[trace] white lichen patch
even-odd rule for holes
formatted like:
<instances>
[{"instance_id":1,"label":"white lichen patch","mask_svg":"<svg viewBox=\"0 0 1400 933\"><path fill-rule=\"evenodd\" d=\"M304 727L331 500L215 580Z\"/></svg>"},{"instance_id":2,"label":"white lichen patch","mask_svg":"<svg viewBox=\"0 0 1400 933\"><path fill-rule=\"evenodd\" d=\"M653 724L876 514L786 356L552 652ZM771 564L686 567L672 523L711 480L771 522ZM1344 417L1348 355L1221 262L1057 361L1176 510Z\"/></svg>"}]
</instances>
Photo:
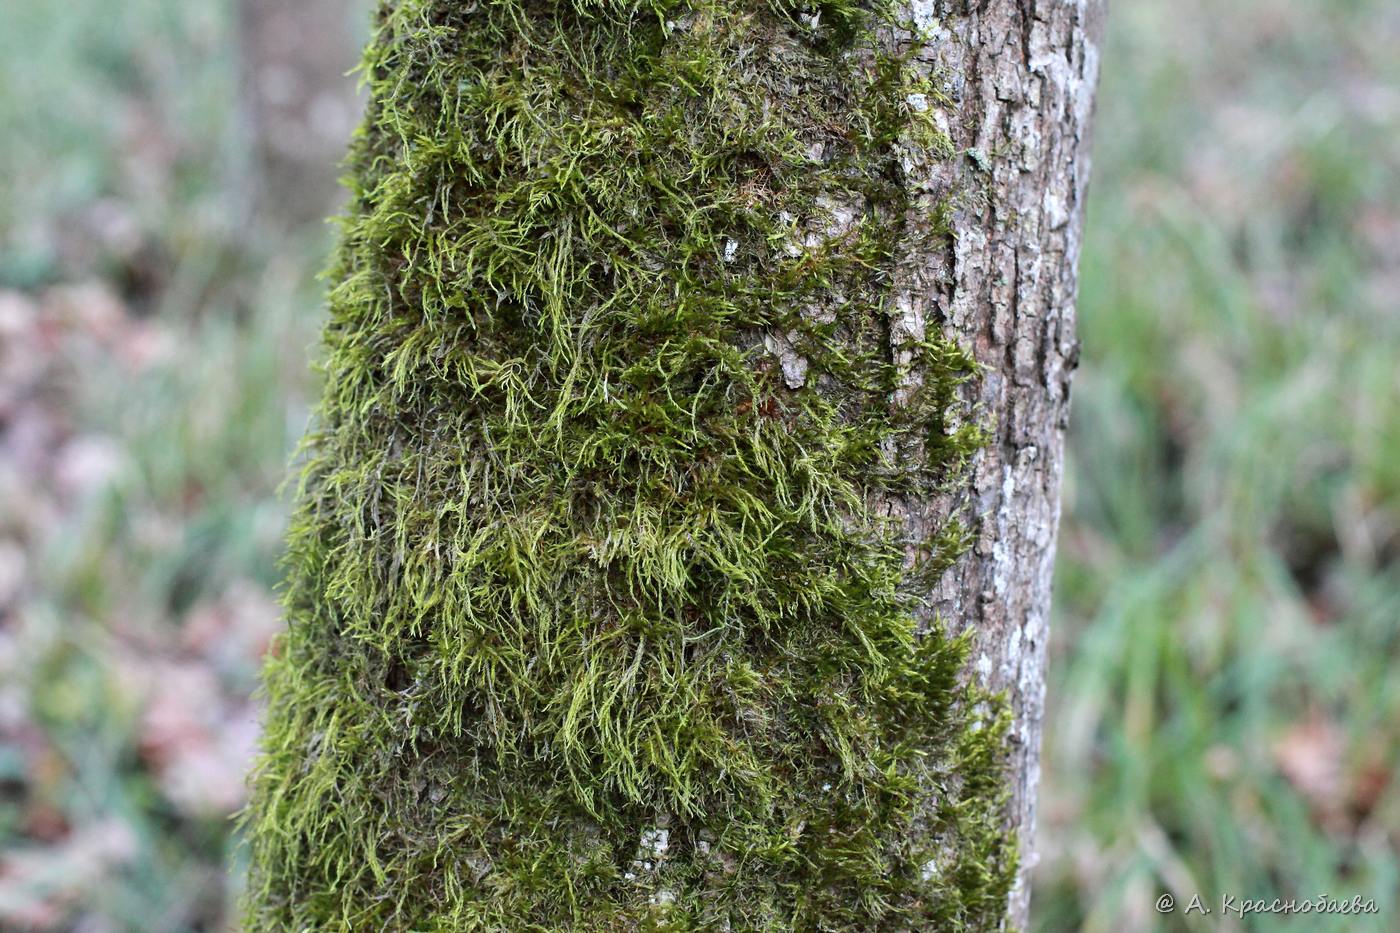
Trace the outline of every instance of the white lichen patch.
<instances>
[{"instance_id":1,"label":"white lichen patch","mask_svg":"<svg viewBox=\"0 0 1400 933\"><path fill-rule=\"evenodd\" d=\"M979 655L976 665L977 672L984 682L990 677L993 667L991 660L985 652Z\"/></svg>"},{"instance_id":2,"label":"white lichen patch","mask_svg":"<svg viewBox=\"0 0 1400 933\"><path fill-rule=\"evenodd\" d=\"M655 871L666 858L670 845L670 830L663 824L643 830L638 843L638 848L629 870L624 873L624 880L634 881Z\"/></svg>"},{"instance_id":3,"label":"white lichen patch","mask_svg":"<svg viewBox=\"0 0 1400 933\"><path fill-rule=\"evenodd\" d=\"M808 360L796 351L789 336L781 333L769 333L764 336L764 343L769 352L777 357L783 373L785 384L792 389L799 389L805 385L809 364Z\"/></svg>"},{"instance_id":4,"label":"white lichen patch","mask_svg":"<svg viewBox=\"0 0 1400 933\"><path fill-rule=\"evenodd\" d=\"M938 24L936 13L936 5L934 0L914 0L910 5L912 17L916 28L922 33L927 34L936 28Z\"/></svg>"},{"instance_id":5,"label":"white lichen patch","mask_svg":"<svg viewBox=\"0 0 1400 933\"><path fill-rule=\"evenodd\" d=\"M669 830L663 827L656 827L643 832L640 843L641 850L649 855L653 860L658 860L664 857L669 847Z\"/></svg>"}]
</instances>

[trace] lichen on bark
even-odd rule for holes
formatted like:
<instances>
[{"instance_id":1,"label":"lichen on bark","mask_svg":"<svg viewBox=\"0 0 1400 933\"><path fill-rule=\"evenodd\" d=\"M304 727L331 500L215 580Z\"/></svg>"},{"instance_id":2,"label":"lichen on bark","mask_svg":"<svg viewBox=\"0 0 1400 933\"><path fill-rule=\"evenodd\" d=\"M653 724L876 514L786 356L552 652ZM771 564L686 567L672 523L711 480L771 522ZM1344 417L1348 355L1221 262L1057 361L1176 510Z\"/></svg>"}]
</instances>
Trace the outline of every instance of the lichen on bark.
<instances>
[{"instance_id":1,"label":"lichen on bark","mask_svg":"<svg viewBox=\"0 0 1400 933\"><path fill-rule=\"evenodd\" d=\"M985 438L960 389L978 373L971 356L932 327L910 327L897 304L898 256L947 247L940 209L909 184L907 164L950 157L935 84L910 62L924 40L888 6L849 0L802 6L768 0L656 0L652 2L395 0L382 4L363 68L373 99L349 160L350 203L332 272L323 401L309 437L287 560L286 632L268 666L266 736L245 821L252 859L245 920L251 929L633 930L982 930L1002 925L1016 854L1004 821L1003 706L962 676L970 640L922 623L921 599L968 541L955 517L911 540L908 526L884 514L891 500L948 495Z\"/></svg>"}]
</instances>

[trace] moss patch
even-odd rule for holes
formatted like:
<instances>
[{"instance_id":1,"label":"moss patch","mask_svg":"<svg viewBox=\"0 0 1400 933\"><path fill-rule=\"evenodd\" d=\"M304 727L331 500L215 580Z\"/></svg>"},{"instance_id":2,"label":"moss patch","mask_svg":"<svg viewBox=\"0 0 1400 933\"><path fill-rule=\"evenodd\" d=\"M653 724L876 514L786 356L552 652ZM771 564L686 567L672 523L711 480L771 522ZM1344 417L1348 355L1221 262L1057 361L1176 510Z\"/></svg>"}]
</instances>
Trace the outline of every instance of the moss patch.
<instances>
[{"instance_id":1,"label":"moss patch","mask_svg":"<svg viewBox=\"0 0 1400 933\"><path fill-rule=\"evenodd\" d=\"M333 270L325 397L307 449L299 509L290 536L286 634L266 672L270 710L247 823L253 861L246 920L252 929L577 930L988 930L1000 925L1015 856L1002 826L1001 707L959 683L967 643L916 630L917 597L963 546L956 521L928 542L908 542L878 503L948 489L983 438L956 398L975 365L956 345L895 327L890 299L897 251L945 248L912 203L899 163L913 148L937 158L947 146L910 95L930 93L888 41L890 16L855 0L800 7L760 0L629 3L403 0L383 6L365 64L374 102L350 157L352 202Z\"/></svg>"}]
</instances>

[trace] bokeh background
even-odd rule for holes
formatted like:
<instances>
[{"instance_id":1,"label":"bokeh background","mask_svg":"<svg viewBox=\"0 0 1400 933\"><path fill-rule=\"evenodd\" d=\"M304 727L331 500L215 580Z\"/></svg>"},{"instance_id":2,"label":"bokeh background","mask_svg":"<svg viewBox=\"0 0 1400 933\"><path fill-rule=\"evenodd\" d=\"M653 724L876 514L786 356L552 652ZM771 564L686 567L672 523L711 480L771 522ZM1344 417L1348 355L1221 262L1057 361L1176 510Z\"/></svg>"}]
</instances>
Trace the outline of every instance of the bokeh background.
<instances>
[{"instance_id":1,"label":"bokeh background","mask_svg":"<svg viewBox=\"0 0 1400 933\"><path fill-rule=\"evenodd\" d=\"M1112 0L1106 40L1080 306L1083 358L1076 389L1058 570L1034 930L1400 930L1400 220L1400 5L1391 0ZM366 0L5 0L0 6L0 930L177 931L227 929L240 882L233 822L256 733L257 664L279 622L272 595L287 501L277 492L315 391L314 355L337 160L360 109L349 70L365 32ZM1327 918L1220 917L1218 897L1374 897L1379 916ZM1157 914L1160 893L1206 897L1212 917Z\"/></svg>"}]
</instances>

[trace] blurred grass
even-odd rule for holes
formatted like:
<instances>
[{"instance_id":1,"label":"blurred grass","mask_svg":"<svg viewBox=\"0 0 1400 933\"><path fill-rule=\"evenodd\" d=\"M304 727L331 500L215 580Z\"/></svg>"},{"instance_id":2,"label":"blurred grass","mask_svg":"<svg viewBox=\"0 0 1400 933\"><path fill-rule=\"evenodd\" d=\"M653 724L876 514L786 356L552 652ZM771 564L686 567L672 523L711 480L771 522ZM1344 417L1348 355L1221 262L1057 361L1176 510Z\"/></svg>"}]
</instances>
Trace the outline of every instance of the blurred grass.
<instances>
[{"instance_id":1,"label":"blurred grass","mask_svg":"<svg viewBox=\"0 0 1400 933\"><path fill-rule=\"evenodd\" d=\"M236 5L222 0L140 0L119 4L74 0L8 4L0 9L0 413L0 929L183 931L223 928L237 887L228 815L239 805L257 718L251 701L261 654L278 620L269 592L277 577L285 508L275 493L306 420L309 353L320 325L318 270L328 243L323 227L279 233L250 215L250 152L239 108Z\"/></svg>"},{"instance_id":2,"label":"blurred grass","mask_svg":"<svg viewBox=\"0 0 1400 933\"><path fill-rule=\"evenodd\" d=\"M1219 896L1376 897L1380 917L1295 920L1297 930L1390 930L1400 910L1400 803L1392 776L1400 743L1400 414L1400 12L1390 0L1245 0L1230 4L1115 0L1106 48L1080 311L1084 353L1076 390L1058 578L1035 906L1036 930L1277 929L1289 923L1257 917L1219 922ZM220 928L237 882L228 834L255 713L247 698L276 613L270 601L284 514L275 490L306 416L307 356L321 319L315 273L327 244L323 228L283 231L249 225L250 143L239 121L235 11L229 0L44 1L0 7L0 608L0 929L179 930ZM1208 924L1155 914L1160 892L1201 893L1216 912Z\"/></svg>"},{"instance_id":3,"label":"blurred grass","mask_svg":"<svg viewBox=\"0 0 1400 933\"><path fill-rule=\"evenodd\" d=\"M1105 55L1079 311L1084 363L1076 382L1057 584L1035 916L1041 930L1249 929L1378 930L1397 928L1400 807L1392 774L1400 744L1400 547L1400 62L1400 11L1392 2L1261 0L1230 4L1113 3ZM1220 918L1221 894L1244 898L1373 896L1382 912L1372 917ZM1208 920L1157 916L1153 903L1167 891L1184 907L1198 891L1215 912Z\"/></svg>"},{"instance_id":4,"label":"blurred grass","mask_svg":"<svg viewBox=\"0 0 1400 933\"><path fill-rule=\"evenodd\" d=\"M0 160L0 282L31 286L74 271L116 277L128 272L118 265L123 249L162 248L178 263L188 248L206 245L210 233L234 215L239 195L235 177L247 168L236 110L235 6L221 0L124 0L121 4L93 0L25 0L0 8Z\"/></svg>"}]
</instances>

